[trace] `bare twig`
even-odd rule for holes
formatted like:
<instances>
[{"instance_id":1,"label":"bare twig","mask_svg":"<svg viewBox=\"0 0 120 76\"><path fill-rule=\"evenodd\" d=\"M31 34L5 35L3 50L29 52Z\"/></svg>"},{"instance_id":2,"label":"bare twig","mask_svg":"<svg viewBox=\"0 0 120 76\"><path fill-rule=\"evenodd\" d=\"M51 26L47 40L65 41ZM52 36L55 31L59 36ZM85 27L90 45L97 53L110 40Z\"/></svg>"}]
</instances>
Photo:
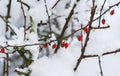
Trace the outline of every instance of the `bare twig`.
<instances>
[{"instance_id":1,"label":"bare twig","mask_svg":"<svg viewBox=\"0 0 120 76\"><path fill-rule=\"evenodd\" d=\"M6 76L9 76L9 62L8 64L9 60L9 55L10 54L6 53Z\"/></svg>"},{"instance_id":2,"label":"bare twig","mask_svg":"<svg viewBox=\"0 0 120 76\"><path fill-rule=\"evenodd\" d=\"M68 35L62 38L65 39L66 39L70 37L76 33L77 32L83 29L84 28L82 28L75 30L75 31Z\"/></svg>"},{"instance_id":3,"label":"bare twig","mask_svg":"<svg viewBox=\"0 0 120 76\"><path fill-rule=\"evenodd\" d=\"M6 19L10 18L10 16L11 6L12 0L9 0L9 2L7 6L8 8Z\"/></svg>"},{"instance_id":4,"label":"bare twig","mask_svg":"<svg viewBox=\"0 0 120 76\"><path fill-rule=\"evenodd\" d=\"M104 0L104 2L102 6L101 5L100 16L102 13L103 9L106 2L106 0ZM99 19L99 23L98 27L100 27L101 21L101 16Z\"/></svg>"},{"instance_id":5,"label":"bare twig","mask_svg":"<svg viewBox=\"0 0 120 76\"><path fill-rule=\"evenodd\" d=\"M101 63L100 56L98 56L98 59L100 71L101 76L103 76L102 66Z\"/></svg>"},{"instance_id":6,"label":"bare twig","mask_svg":"<svg viewBox=\"0 0 120 76\"><path fill-rule=\"evenodd\" d=\"M9 2L7 6L8 7L7 12L6 19L8 23L8 19L12 16L10 16L11 6L12 0L9 0ZM7 23L6 24L6 31L8 31L8 27L9 27Z\"/></svg>"},{"instance_id":7,"label":"bare twig","mask_svg":"<svg viewBox=\"0 0 120 76\"><path fill-rule=\"evenodd\" d=\"M44 0L45 4L46 11L48 18L49 29L50 31L50 37L51 35L51 28L50 17L48 10L48 9L47 5L46 0Z\"/></svg>"},{"instance_id":8,"label":"bare twig","mask_svg":"<svg viewBox=\"0 0 120 76\"><path fill-rule=\"evenodd\" d=\"M25 13L22 2L23 1L19 0L20 4L21 4L21 8L24 18L24 27L23 25L24 29L24 41L26 37L26 17Z\"/></svg>"},{"instance_id":9,"label":"bare twig","mask_svg":"<svg viewBox=\"0 0 120 76\"><path fill-rule=\"evenodd\" d=\"M84 55L84 58L87 58L98 57L98 55Z\"/></svg>"},{"instance_id":10,"label":"bare twig","mask_svg":"<svg viewBox=\"0 0 120 76\"><path fill-rule=\"evenodd\" d=\"M80 33L82 37L81 44L81 48L83 48L83 33L81 29L81 33ZM81 25L81 28L83 28L83 25ZM82 52L82 49L81 50Z\"/></svg>"},{"instance_id":11,"label":"bare twig","mask_svg":"<svg viewBox=\"0 0 120 76\"><path fill-rule=\"evenodd\" d=\"M9 21L4 18L4 17L0 15L0 18L6 23L7 27L9 27L16 36L16 33L13 28L9 25Z\"/></svg>"},{"instance_id":12,"label":"bare twig","mask_svg":"<svg viewBox=\"0 0 120 76\"><path fill-rule=\"evenodd\" d=\"M29 11L31 7L26 3L22 1L21 2L21 3L27 7L28 9ZM17 0L17 2L20 2L20 1L21 0Z\"/></svg>"},{"instance_id":13,"label":"bare twig","mask_svg":"<svg viewBox=\"0 0 120 76\"><path fill-rule=\"evenodd\" d=\"M16 47L14 46L18 47L22 47L31 46L44 45L44 43L32 43L30 44L18 45L12 45L2 46L3 48L12 47ZM46 44L50 44L51 42L58 41L56 40L51 40L50 42L46 42Z\"/></svg>"},{"instance_id":14,"label":"bare twig","mask_svg":"<svg viewBox=\"0 0 120 76\"><path fill-rule=\"evenodd\" d=\"M51 9L52 9L61 1L59 0L58 0L52 7Z\"/></svg>"},{"instance_id":15,"label":"bare twig","mask_svg":"<svg viewBox=\"0 0 120 76\"><path fill-rule=\"evenodd\" d=\"M95 21L99 19L99 18L105 14L111 9L116 6L120 5L120 2L117 3L113 5L109 6L110 7L99 16L92 21Z\"/></svg>"},{"instance_id":16,"label":"bare twig","mask_svg":"<svg viewBox=\"0 0 120 76\"><path fill-rule=\"evenodd\" d=\"M113 51L102 53L102 56L111 55L111 54L115 54L120 52L120 49L118 49ZM85 55L82 57L87 58L96 57L100 56L96 54L94 55Z\"/></svg>"},{"instance_id":17,"label":"bare twig","mask_svg":"<svg viewBox=\"0 0 120 76\"><path fill-rule=\"evenodd\" d=\"M5 59L4 57L3 64L3 76L5 76L6 71L5 70L6 68Z\"/></svg>"},{"instance_id":18,"label":"bare twig","mask_svg":"<svg viewBox=\"0 0 120 76\"><path fill-rule=\"evenodd\" d=\"M120 52L120 49L117 49L117 50L104 53L101 55L103 56L116 53Z\"/></svg>"},{"instance_id":19,"label":"bare twig","mask_svg":"<svg viewBox=\"0 0 120 76\"><path fill-rule=\"evenodd\" d=\"M106 29L111 27L108 25L107 26L99 27L93 27L93 26L90 28L95 29Z\"/></svg>"},{"instance_id":20,"label":"bare twig","mask_svg":"<svg viewBox=\"0 0 120 76\"><path fill-rule=\"evenodd\" d=\"M60 36L58 40L57 46L54 52L55 53L57 53L58 50L61 42L62 42L62 39L68 26L68 24L71 18L74 13L74 10L76 6L76 3L75 3L72 8L67 18L66 17L66 21L62 30Z\"/></svg>"},{"instance_id":21,"label":"bare twig","mask_svg":"<svg viewBox=\"0 0 120 76\"><path fill-rule=\"evenodd\" d=\"M80 63L84 57L85 49L86 51L87 44L89 40L89 37L91 29L92 23L94 16L96 8L95 3L94 5L95 1L93 0L92 0L93 6L92 4L91 12L90 21L88 22L89 26L89 30L86 36L85 41L85 42L82 49L81 50L81 54L77 61L75 68L74 66L74 71L76 71Z\"/></svg>"}]
</instances>

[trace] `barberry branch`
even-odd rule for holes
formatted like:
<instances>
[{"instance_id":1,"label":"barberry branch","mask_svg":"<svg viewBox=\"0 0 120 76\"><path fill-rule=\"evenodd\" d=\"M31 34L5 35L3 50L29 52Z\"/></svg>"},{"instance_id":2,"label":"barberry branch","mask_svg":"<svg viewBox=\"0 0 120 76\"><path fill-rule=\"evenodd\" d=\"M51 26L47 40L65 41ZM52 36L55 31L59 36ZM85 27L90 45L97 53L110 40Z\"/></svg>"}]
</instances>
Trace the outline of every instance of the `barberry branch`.
<instances>
[{"instance_id":1,"label":"barberry branch","mask_svg":"<svg viewBox=\"0 0 120 76\"><path fill-rule=\"evenodd\" d=\"M52 33L51 28L50 16L49 14L47 5L46 0L44 0L46 11L48 17L48 21L50 33L50 37L51 35L51 31Z\"/></svg>"},{"instance_id":2,"label":"barberry branch","mask_svg":"<svg viewBox=\"0 0 120 76\"><path fill-rule=\"evenodd\" d=\"M57 46L54 52L55 53L57 53L58 50L61 42L62 42L62 39L68 26L68 24L71 18L74 13L74 10L76 6L76 3L75 3L72 8L67 18L66 17L66 21L60 35L58 41Z\"/></svg>"},{"instance_id":3,"label":"barberry branch","mask_svg":"<svg viewBox=\"0 0 120 76\"><path fill-rule=\"evenodd\" d=\"M107 26L97 27L92 27L94 26L90 27L93 29L106 29L111 27L108 25Z\"/></svg>"},{"instance_id":4,"label":"barberry branch","mask_svg":"<svg viewBox=\"0 0 120 76\"><path fill-rule=\"evenodd\" d=\"M84 55L83 58L87 58L98 57L98 55Z\"/></svg>"},{"instance_id":5,"label":"barberry branch","mask_svg":"<svg viewBox=\"0 0 120 76\"><path fill-rule=\"evenodd\" d=\"M31 7L26 3L22 1L21 2L21 3L27 7L28 9L28 11ZM17 0L17 2L20 2L20 1L21 0Z\"/></svg>"},{"instance_id":6,"label":"barberry branch","mask_svg":"<svg viewBox=\"0 0 120 76\"><path fill-rule=\"evenodd\" d=\"M103 72L101 63L100 56L98 56L98 59L100 71L101 76L103 76Z\"/></svg>"},{"instance_id":7,"label":"barberry branch","mask_svg":"<svg viewBox=\"0 0 120 76\"><path fill-rule=\"evenodd\" d=\"M5 76L6 70L5 72L6 65L5 61L5 57L4 56L3 65L3 76Z\"/></svg>"},{"instance_id":8,"label":"barberry branch","mask_svg":"<svg viewBox=\"0 0 120 76\"><path fill-rule=\"evenodd\" d=\"M2 16L0 14L0 18L5 22L7 26L5 27L9 27L16 36L16 33L12 27L10 26L9 21Z\"/></svg>"},{"instance_id":9,"label":"barberry branch","mask_svg":"<svg viewBox=\"0 0 120 76\"><path fill-rule=\"evenodd\" d=\"M110 54L115 54L120 52L120 49L116 49L118 50L114 50L109 52L105 52L101 54L101 56L112 55ZM89 58L96 57L100 56L96 54L94 55L83 55L84 58Z\"/></svg>"},{"instance_id":10,"label":"barberry branch","mask_svg":"<svg viewBox=\"0 0 120 76\"><path fill-rule=\"evenodd\" d=\"M11 17L10 15L11 7L12 0L9 0L9 2L7 6L8 7L7 12L6 20L7 19Z\"/></svg>"},{"instance_id":11,"label":"barberry branch","mask_svg":"<svg viewBox=\"0 0 120 76\"><path fill-rule=\"evenodd\" d=\"M23 1L19 0L21 7L22 12L24 17L24 26L23 24L24 30L24 41L26 38L26 17L25 13L22 2Z\"/></svg>"},{"instance_id":12,"label":"barberry branch","mask_svg":"<svg viewBox=\"0 0 120 76\"><path fill-rule=\"evenodd\" d=\"M98 57L98 59L100 71L101 76L103 76L103 72L101 63L100 56L98 55L85 55L82 57L87 58ZM103 53L101 56L101 57L104 56L112 54L115 54L120 52L120 49L119 49L112 51Z\"/></svg>"},{"instance_id":13,"label":"barberry branch","mask_svg":"<svg viewBox=\"0 0 120 76\"><path fill-rule=\"evenodd\" d=\"M109 55L110 54L114 54L120 52L120 49L116 49L118 50L107 52L103 53L102 56Z\"/></svg>"},{"instance_id":14,"label":"barberry branch","mask_svg":"<svg viewBox=\"0 0 120 76\"><path fill-rule=\"evenodd\" d=\"M108 9L104 11L101 15L94 19L93 22L97 20L102 16L105 14L114 7L120 5L120 2L117 3L110 6L109 7Z\"/></svg>"},{"instance_id":15,"label":"barberry branch","mask_svg":"<svg viewBox=\"0 0 120 76\"><path fill-rule=\"evenodd\" d=\"M104 0L102 7L101 5L100 16L102 13L103 9L106 2L106 0ZM99 19L99 23L98 27L100 27L101 21L101 16Z\"/></svg>"},{"instance_id":16,"label":"barberry branch","mask_svg":"<svg viewBox=\"0 0 120 76\"><path fill-rule=\"evenodd\" d=\"M8 23L8 19L12 16L10 16L11 6L12 0L9 0L9 2L7 6L7 12L6 19ZM8 31L8 24L6 22L6 31Z\"/></svg>"},{"instance_id":17,"label":"barberry branch","mask_svg":"<svg viewBox=\"0 0 120 76\"><path fill-rule=\"evenodd\" d=\"M10 54L6 53L6 76L9 76L9 55Z\"/></svg>"},{"instance_id":18,"label":"barberry branch","mask_svg":"<svg viewBox=\"0 0 120 76\"><path fill-rule=\"evenodd\" d=\"M76 71L79 65L84 57L85 49L86 51L87 44L89 40L89 37L91 30L92 23L94 16L96 8L95 3L94 5L95 1L93 0L92 1L92 5L91 12L90 21L88 22L89 26L89 29L86 36L85 41L85 42L82 49L81 50L81 54L77 61L75 68L74 66L74 71Z\"/></svg>"},{"instance_id":19,"label":"barberry branch","mask_svg":"<svg viewBox=\"0 0 120 76\"><path fill-rule=\"evenodd\" d=\"M52 7L51 9L52 9L61 1L59 0L58 0Z\"/></svg>"}]
</instances>

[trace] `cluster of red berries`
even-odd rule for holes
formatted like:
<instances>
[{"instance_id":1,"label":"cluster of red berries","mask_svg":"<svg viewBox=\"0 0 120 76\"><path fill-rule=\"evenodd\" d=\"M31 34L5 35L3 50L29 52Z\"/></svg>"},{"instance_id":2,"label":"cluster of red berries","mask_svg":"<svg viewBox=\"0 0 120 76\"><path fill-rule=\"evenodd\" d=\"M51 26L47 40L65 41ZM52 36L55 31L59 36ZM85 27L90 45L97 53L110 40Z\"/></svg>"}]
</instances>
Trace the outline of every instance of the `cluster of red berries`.
<instances>
[{"instance_id":1,"label":"cluster of red berries","mask_svg":"<svg viewBox=\"0 0 120 76\"><path fill-rule=\"evenodd\" d=\"M86 34L87 33L89 32L89 28L87 26L83 28L83 30ZM77 37L78 41L82 41L83 37L82 35L78 35Z\"/></svg>"},{"instance_id":2,"label":"cluster of red berries","mask_svg":"<svg viewBox=\"0 0 120 76\"><path fill-rule=\"evenodd\" d=\"M68 42L63 42L65 41L61 42L61 47L69 48L67 47L69 46Z\"/></svg>"},{"instance_id":3,"label":"cluster of red berries","mask_svg":"<svg viewBox=\"0 0 120 76\"><path fill-rule=\"evenodd\" d=\"M61 47L69 48L67 47L69 46L68 42L61 42ZM52 47L54 50L57 46L57 44L55 42L53 45L52 43ZM44 44L43 47L44 48L48 48L48 44Z\"/></svg>"},{"instance_id":4,"label":"cluster of red berries","mask_svg":"<svg viewBox=\"0 0 120 76\"><path fill-rule=\"evenodd\" d=\"M61 41L61 47L63 47L68 48L69 44L68 43L63 41L62 43ZM86 34L87 33L89 32L89 28L87 26L83 28L83 30ZM79 40L77 41L82 41L83 38L82 35L78 35L77 39ZM57 45L55 42L52 46L53 50L54 49L58 46ZM104 26L105 22L106 24L106 20L103 18L101 22ZM48 44L46 42L43 46L43 48L48 48ZM115 10L111 10L110 13L110 15L114 15L115 12L113 11ZM0 53L1 52L3 51L4 53L4 49L5 48L1 49Z\"/></svg>"},{"instance_id":5,"label":"cluster of red berries","mask_svg":"<svg viewBox=\"0 0 120 76\"><path fill-rule=\"evenodd\" d=\"M106 20L103 18L101 22L103 25L106 23ZM113 11L115 10L111 10L110 13L110 15L114 15L115 12Z\"/></svg>"},{"instance_id":6,"label":"cluster of red berries","mask_svg":"<svg viewBox=\"0 0 120 76\"><path fill-rule=\"evenodd\" d=\"M5 49L3 48L1 48L0 51L0 53L5 53Z\"/></svg>"},{"instance_id":7,"label":"cluster of red berries","mask_svg":"<svg viewBox=\"0 0 120 76\"><path fill-rule=\"evenodd\" d=\"M48 48L48 44L46 42L43 46L43 48Z\"/></svg>"},{"instance_id":8,"label":"cluster of red berries","mask_svg":"<svg viewBox=\"0 0 120 76\"><path fill-rule=\"evenodd\" d=\"M48 44L46 42L43 46L43 48L48 48ZM57 45L55 42L52 46L53 49L55 49Z\"/></svg>"}]
</instances>

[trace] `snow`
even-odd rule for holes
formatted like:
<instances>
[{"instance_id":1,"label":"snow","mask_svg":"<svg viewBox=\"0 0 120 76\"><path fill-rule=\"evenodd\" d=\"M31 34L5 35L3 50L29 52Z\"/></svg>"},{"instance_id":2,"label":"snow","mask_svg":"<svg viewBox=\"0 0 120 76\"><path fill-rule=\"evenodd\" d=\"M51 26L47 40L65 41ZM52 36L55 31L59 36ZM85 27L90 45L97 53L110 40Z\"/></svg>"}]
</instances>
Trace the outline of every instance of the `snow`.
<instances>
[{"instance_id":1,"label":"snow","mask_svg":"<svg viewBox=\"0 0 120 76\"><path fill-rule=\"evenodd\" d=\"M61 52L60 53L55 55L51 57L46 57L46 56L39 59L34 62L30 67L32 70L33 68L33 73L32 71L31 76L37 75L38 76L40 75L45 76L49 76L47 75L53 76L57 76L55 75L60 76L74 76L73 65L74 59L74 55L73 57L72 53L67 52L69 51L63 50L64 52L65 53Z\"/></svg>"},{"instance_id":2,"label":"snow","mask_svg":"<svg viewBox=\"0 0 120 76\"><path fill-rule=\"evenodd\" d=\"M78 68L76 72L74 72L73 68L74 68L77 62L77 60L80 56L81 52L81 42L79 42L75 36L76 36L81 33L79 32L77 33L76 33L71 42L71 39L65 40L65 41L69 43L69 47L67 48L61 48L59 49L57 54L53 54L54 50L54 49L51 48L52 44L57 43L57 41L52 43L51 44L48 48L49 52L50 50L50 55L48 56L44 55L46 54L40 55L40 50L39 50L41 46L36 45L34 46L26 46L25 49L29 49L33 56L32 58L34 61L29 67L22 69L15 66L19 66L16 59L15 61L13 58L13 62L10 63L10 67L15 67L10 69L12 69L12 72L15 68L16 69L20 71L27 72L25 71L29 69L32 71L30 75L31 76L101 76L100 74L100 70L99 66L98 57L88 58L83 59ZM120 26L119 24L120 16L120 12L118 7L114 7L115 13L114 15L109 15L110 11L105 14L102 18L105 18L106 22L105 25L100 25L104 27L105 26L110 25L110 28L104 29L102 29L92 30L90 34L90 38L86 48L85 55L99 55L101 59L101 63L104 76L120 76L119 69L120 71L120 58L119 60L120 54L118 53L114 54L105 56L102 56L103 53L112 51L116 50L120 48L120 35L119 30ZM10 39L5 38L7 34L8 38L9 38L10 31L9 30L6 35L6 32L5 33L6 25L2 19L0 17L0 46L7 46L7 44L12 45L27 45L37 43L45 43L45 41L38 41L39 38L37 33L37 25L42 19L43 23L48 21L48 17L46 11L44 0L36 1L38 0L22 0L26 3L31 6L31 9L28 11L27 7L24 6L25 13L27 17L27 26L30 26L29 16L33 17L34 24L34 28L35 32L30 33L30 31L26 31L26 36L28 40L24 41L24 28L22 27L24 24L23 15L20 7L20 3L16 0L12 0L11 14L11 18L9 20L10 23L8 23L11 28L15 31L17 35L13 35ZM70 5L71 6L67 9L64 8L66 3L70 1L70 0L61 0L55 8L51 9L56 2L56 0L47 0L46 4L48 8L48 12L51 17L51 19L57 16L61 15L59 16L63 15L62 17L58 18L57 19L60 26L60 30L56 29L56 28L53 23L52 26L52 31L58 32L59 34L62 29L65 22L65 18L69 15L68 14L72 7L75 2L75 0L71 0L71 1ZM91 0L81 0L75 10L75 12L78 12L78 14L74 14L71 20L74 24L73 27L75 30L80 29L80 25L83 24L85 27L89 20L91 3ZM8 0L0 0L0 9L3 9L0 11L0 15L5 16L7 11L6 5L8 4ZM103 11L108 8L108 6L120 1L120 0L112 1L114 0L110 0L105 4L105 9L104 7ZM97 0L96 3L98 6L97 10L100 10L100 8L104 0ZM3 65L3 57L5 57L5 54L0 53L0 65ZM70 21L68 29L65 34L65 35L69 35L71 32L71 23ZM50 38L50 40L45 40L48 42L51 40L55 40L56 39L55 34L52 34L52 38ZM98 26L98 21L94 21L92 26ZM10 72L10 76L20 76L13 72L11 74ZM43 27L39 28L41 33L41 31L46 30L47 27L44 29L44 25ZM14 50L12 48L9 48L9 50L5 50L11 52ZM73 19L77 17L79 19L79 23L77 21ZM43 48L42 52L43 54L46 50L47 49ZM82 34L84 35L83 39L85 39L86 33ZM2 75L2 70L0 70L0 75ZM10 54L10 57L15 56ZM97 14L95 18L100 14ZM1 66L0 66L1 69L3 67ZM52 15L53 13L56 15ZM14 66L12 65L15 64Z\"/></svg>"}]
</instances>

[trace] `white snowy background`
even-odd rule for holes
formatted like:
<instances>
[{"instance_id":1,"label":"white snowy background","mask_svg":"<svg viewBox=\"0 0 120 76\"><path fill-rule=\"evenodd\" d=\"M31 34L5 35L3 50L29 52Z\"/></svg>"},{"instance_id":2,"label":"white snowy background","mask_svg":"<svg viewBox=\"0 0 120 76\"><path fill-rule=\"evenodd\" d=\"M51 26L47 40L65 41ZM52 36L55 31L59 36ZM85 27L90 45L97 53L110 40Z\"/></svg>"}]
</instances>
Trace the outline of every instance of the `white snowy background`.
<instances>
[{"instance_id":1,"label":"white snowy background","mask_svg":"<svg viewBox=\"0 0 120 76\"><path fill-rule=\"evenodd\" d=\"M101 76L99 67L98 58L96 57L83 59L78 68L76 72L72 71L75 66L78 58L79 58L81 49L81 42L77 41L77 37L73 37L73 40L69 39L66 41L70 43L70 44L68 48L61 48L59 49L57 54L50 54L49 56L45 56L45 55L38 58L39 52L38 46L33 46L25 47L29 49L30 49L33 55L33 59L34 61L28 68L32 71L30 76ZM106 24L104 25L100 25L103 26L110 25L110 28L106 29L92 30L91 34L90 35L90 39L86 48L85 54L88 55L93 55L95 54L100 55L103 73L104 76L120 76L120 53L113 54L105 56L101 56L102 53L113 51L120 48L120 9L118 5L118 7L111 8L115 10L115 14L111 16L108 11L104 16L105 20L106 18ZM33 43L37 43L38 41L38 37L36 33L36 29L34 33L28 33L27 37L29 38L29 41L24 41L23 36L24 32L22 27L23 23L23 17L22 12L20 7L20 3L16 0L12 0L11 13L11 17L9 20L11 25L15 30L17 34L17 36L15 36L11 39L6 39L5 34L5 25L6 25L0 17L0 45L5 47L6 43L4 42L8 42L9 45L20 45ZM29 16L32 16L35 25L34 29L41 20L44 22L48 21L44 0L36 1L38 0L22 0L26 3L31 7L29 11L28 12L27 7L24 7L27 18L28 19L27 23L29 26ZM54 9L51 9L54 4L55 4L57 0L47 0L47 5L50 16L53 12L54 13L59 16L59 15L63 17L58 18L60 29L62 29L65 22L65 19L68 15L72 7L75 2L75 0L60 0L60 1ZM78 14L74 14L72 18L77 17L78 17L80 23L86 25L89 19L90 15L91 4L91 0L81 0L77 5L75 12L79 12ZM10 0L0 0L0 15L5 16L6 16L7 10L6 4L7 5L9 1ZM14 69L18 67L16 64L20 64L22 63L18 60L17 62L13 61L8 65L14 67L10 69L10 76L20 76L16 74L18 73L14 73ZM107 1L103 10L105 10L110 7L109 6L114 4L118 2L120 2L120 0L107 0ZM100 10L101 4L102 6L104 0L95 0L97 5L97 9ZM0 58L0 76L2 76L3 58ZM80 28L80 24L78 23L73 19L71 19L74 23L75 24L74 29L76 29ZM60 33L61 30L56 29L54 25L52 23L52 30L57 31L55 32ZM67 2L68 2L71 1L69 9L65 9L65 6ZM98 25L98 21L94 21L92 26L96 26ZM49 49L51 53L55 50L53 49L52 49L49 45ZM70 29L68 29L66 33L66 34L70 34ZM0 57L2 57L5 55L0 53ZM54 16L50 17L54 19ZM80 33L79 31L76 35ZM11 53L10 56L12 57ZM98 15L94 16L97 17L97 16ZM70 25L69 28L71 27Z\"/></svg>"}]
</instances>

